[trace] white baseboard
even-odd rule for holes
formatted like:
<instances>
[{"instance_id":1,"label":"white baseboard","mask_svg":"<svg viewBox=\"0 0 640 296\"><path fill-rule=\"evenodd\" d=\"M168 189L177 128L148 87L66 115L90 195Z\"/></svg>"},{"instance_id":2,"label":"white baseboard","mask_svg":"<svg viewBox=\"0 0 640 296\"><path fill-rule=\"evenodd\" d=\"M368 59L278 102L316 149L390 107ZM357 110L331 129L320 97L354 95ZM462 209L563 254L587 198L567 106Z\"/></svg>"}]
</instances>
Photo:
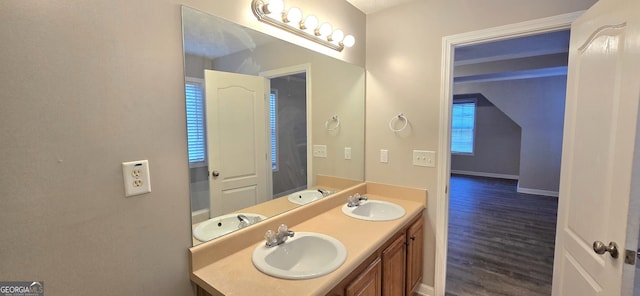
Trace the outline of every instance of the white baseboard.
<instances>
[{"instance_id":1,"label":"white baseboard","mask_svg":"<svg viewBox=\"0 0 640 296\"><path fill-rule=\"evenodd\" d=\"M451 174L456 174L467 175L484 177L497 178L516 180L518 180L520 176L516 175L500 174L491 173L479 172L471 171L455 170L451 170Z\"/></svg>"},{"instance_id":2,"label":"white baseboard","mask_svg":"<svg viewBox=\"0 0 640 296\"><path fill-rule=\"evenodd\" d=\"M417 294L423 296L435 296L434 293L434 288L430 286L424 285L426 284L421 283L416 291Z\"/></svg>"},{"instance_id":3,"label":"white baseboard","mask_svg":"<svg viewBox=\"0 0 640 296\"><path fill-rule=\"evenodd\" d=\"M555 197L559 197L559 192L557 191L552 191L536 189L520 187L520 183L517 187L517 192L520 193L548 196Z\"/></svg>"}]
</instances>

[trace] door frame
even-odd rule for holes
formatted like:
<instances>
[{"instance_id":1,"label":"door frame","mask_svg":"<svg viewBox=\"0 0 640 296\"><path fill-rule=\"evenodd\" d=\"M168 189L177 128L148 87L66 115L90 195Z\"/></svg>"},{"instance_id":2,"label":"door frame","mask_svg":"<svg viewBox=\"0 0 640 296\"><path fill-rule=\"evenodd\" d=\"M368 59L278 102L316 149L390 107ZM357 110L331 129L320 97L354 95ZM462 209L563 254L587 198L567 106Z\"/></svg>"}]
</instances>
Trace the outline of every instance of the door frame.
<instances>
[{"instance_id":1,"label":"door frame","mask_svg":"<svg viewBox=\"0 0 640 296\"><path fill-rule=\"evenodd\" d=\"M450 163L451 114L453 91L453 80L454 50L455 46L471 45L562 30L570 29L572 22L586 11L578 11L570 13L507 25L442 37L441 82L439 128L439 150L437 176L437 190L436 218L435 243L436 251L435 258L434 295L445 295L448 236L449 204Z\"/></svg>"},{"instance_id":2,"label":"door frame","mask_svg":"<svg viewBox=\"0 0 640 296\"><path fill-rule=\"evenodd\" d=\"M306 139L307 147L306 155L307 163L307 187L312 186L313 183L312 147L312 129L311 125L312 119L312 111L311 107L312 101L312 90L311 67L310 63L296 65L260 72L259 75L268 79L295 74L305 73L306 77L306 131L307 135ZM271 195L273 194L273 183L271 166L268 166L269 173L267 175L267 186ZM269 123L266 126L267 130L266 134L270 135ZM271 149L267 149L269 159L271 159ZM268 140L270 148L270 136Z\"/></svg>"}]
</instances>

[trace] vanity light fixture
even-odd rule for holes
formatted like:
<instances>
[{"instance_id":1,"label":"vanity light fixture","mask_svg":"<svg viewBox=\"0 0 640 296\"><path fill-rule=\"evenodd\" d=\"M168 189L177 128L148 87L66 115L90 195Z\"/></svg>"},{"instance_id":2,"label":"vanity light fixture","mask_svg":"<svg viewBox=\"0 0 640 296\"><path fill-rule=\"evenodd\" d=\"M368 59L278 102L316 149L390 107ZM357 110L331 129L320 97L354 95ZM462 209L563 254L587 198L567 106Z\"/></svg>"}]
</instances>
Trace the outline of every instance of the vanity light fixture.
<instances>
[{"instance_id":1,"label":"vanity light fixture","mask_svg":"<svg viewBox=\"0 0 640 296\"><path fill-rule=\"evenodd\" d=\"M302 11L296 7L286 9L283 0L269 0L265 3L266 0L252 0L251 6L254 14L258 20L266 23L299 36L323 45L340 52L346 47L352 47L355 43L355 38L351 35L345 35L343 31L338 29L334 30L330 24L325 22L320 25L318 19L312 15L304 17Z\"/></svg>"}]
</instances>

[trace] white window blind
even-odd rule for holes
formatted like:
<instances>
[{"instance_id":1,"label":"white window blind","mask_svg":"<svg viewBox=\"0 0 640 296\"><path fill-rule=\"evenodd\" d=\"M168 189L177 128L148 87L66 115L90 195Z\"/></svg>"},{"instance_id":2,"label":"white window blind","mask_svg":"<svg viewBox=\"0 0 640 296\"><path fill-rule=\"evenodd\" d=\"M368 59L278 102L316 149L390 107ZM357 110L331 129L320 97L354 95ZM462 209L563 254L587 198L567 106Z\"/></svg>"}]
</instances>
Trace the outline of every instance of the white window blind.
<instances>
[{"instance_id":1,"label":"white window blind","mask_svg":"<svg viewBox=\"0 0 640 296\"><path fill-rule=\"evenodd\" d=\"M204 111L202 84L197 82L187 81L185 85L186 101L186 109L188 152L189 163L194 163L205 162L206 158L206 145Z\"/></svg>"},{"instance_id":2,"label":"white window blind","mask_svg":"<svg viewBox=\"0 0 640 296\"><path fill-rule=\"evenodd\" d=\"M469 101L467 100L463 102L454 102L452 110L452 121L451 144L451 153L470 154L474 153L475 119L475 113L476 105L475 101Z\"/></svg>"},{"instance_id":3,"label":"white window blind","mask_svg":"<svg viewBox=\"0 0 640 296\"><path fill-rule=\"evenodd\" d=\"M269 108L270 112L270 116L269 121L270 119L271 143L271 149L272 171L278 171L277 144L277 90L272 90L270 94L270 98L269 102L270 102Z\"/></svg>"}]
</instances>

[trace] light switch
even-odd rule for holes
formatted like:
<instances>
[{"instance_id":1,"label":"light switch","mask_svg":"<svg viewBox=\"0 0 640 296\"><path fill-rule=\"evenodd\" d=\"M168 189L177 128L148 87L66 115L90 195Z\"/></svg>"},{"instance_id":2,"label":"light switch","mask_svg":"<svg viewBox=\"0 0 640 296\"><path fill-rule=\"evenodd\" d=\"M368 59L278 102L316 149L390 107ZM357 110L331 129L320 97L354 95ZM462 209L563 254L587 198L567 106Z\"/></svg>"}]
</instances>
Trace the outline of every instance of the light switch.
<instances>
[{"instance_id":1,"label":"light switch","mask_svg":"<svg viewBox=\"0 0 640 296\"><path fill-rule=\"evenodd\" d=\"M435 151L413 150L413 165L417 166L434 167L435 167Z\"/></svg>"},{"instance_id":2,"label":"light switch","mask_svg":"<svg viewBox=\"0 0 640 296\"><path fill-rule=\"evenodd\" d=\"M352 159L352 151L351 147L345 147L344 150L344 158L345 160L349 160Z\"/></svg>"},{"instance_id":3,"label":"light switch","mask_svg":"<svg viewBox=\"0 0 640 296\"><path fill-rule=\"evenodd\" d=\"M380 152L380 162L383 163L388 163L388 150L384 149L381 149Z\"/></svg>"}]
</instances>

